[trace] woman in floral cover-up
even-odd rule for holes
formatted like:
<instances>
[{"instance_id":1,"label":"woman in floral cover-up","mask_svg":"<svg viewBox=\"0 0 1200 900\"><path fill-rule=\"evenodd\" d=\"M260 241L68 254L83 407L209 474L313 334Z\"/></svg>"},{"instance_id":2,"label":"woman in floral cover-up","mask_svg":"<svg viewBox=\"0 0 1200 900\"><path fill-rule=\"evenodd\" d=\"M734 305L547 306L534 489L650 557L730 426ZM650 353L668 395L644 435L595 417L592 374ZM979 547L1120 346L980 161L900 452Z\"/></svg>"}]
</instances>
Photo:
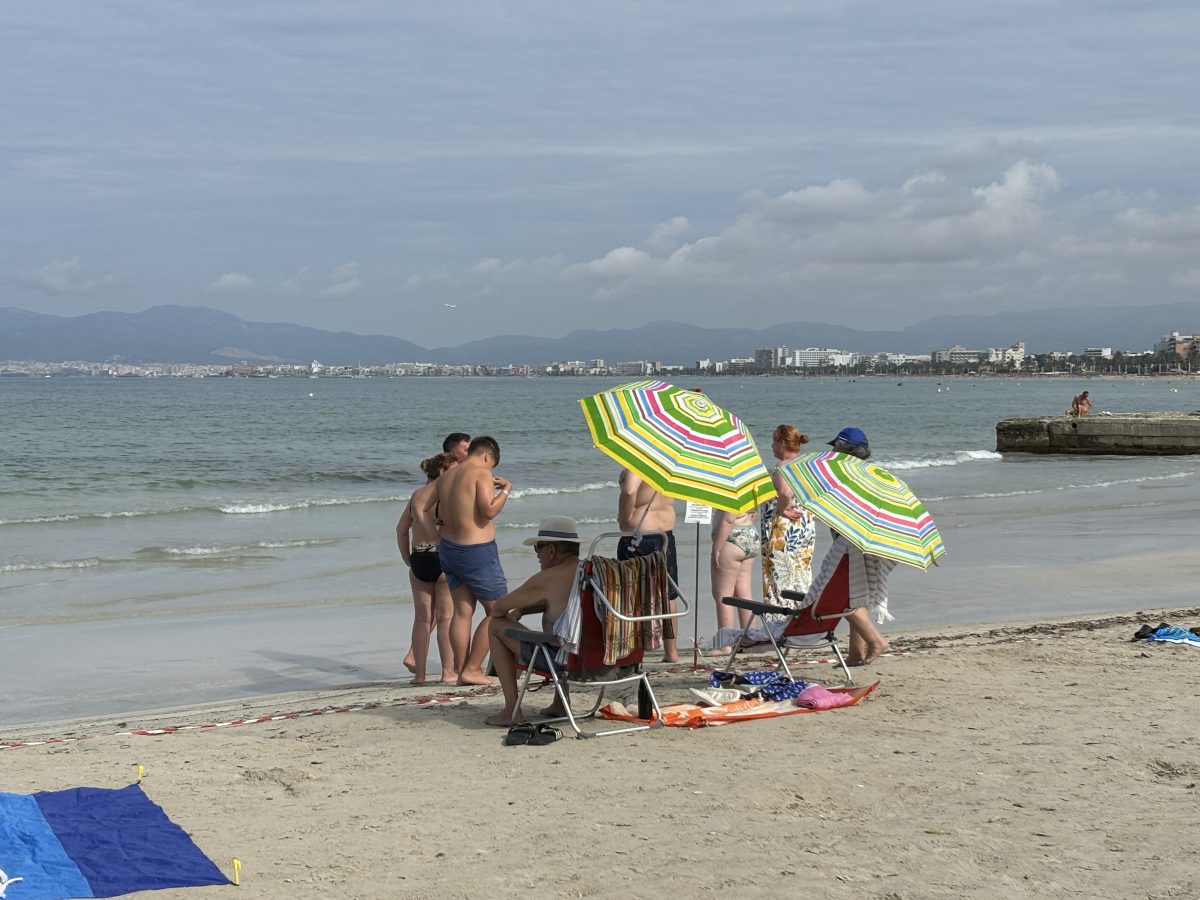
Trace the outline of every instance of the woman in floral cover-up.
<instances>
[{"instance_id":1,"label":"woman in floral cover-up","mask_svg":"<svg viewBox=\"0 0 1200 900\"><path fill-rule=\"evenodd\" d=\"M784 590L807 592L812 582L811 566L816 536L815 520L807 510L794 505L794 496L776 467L771 477L779 496L761 506L760 529L762 545L763 602L794 608L797 603L782 596ZM802 446L811 440L791 425L779 425L772 434L772 452L781 465L798 458Z\"/></svg>"}]
</instances>

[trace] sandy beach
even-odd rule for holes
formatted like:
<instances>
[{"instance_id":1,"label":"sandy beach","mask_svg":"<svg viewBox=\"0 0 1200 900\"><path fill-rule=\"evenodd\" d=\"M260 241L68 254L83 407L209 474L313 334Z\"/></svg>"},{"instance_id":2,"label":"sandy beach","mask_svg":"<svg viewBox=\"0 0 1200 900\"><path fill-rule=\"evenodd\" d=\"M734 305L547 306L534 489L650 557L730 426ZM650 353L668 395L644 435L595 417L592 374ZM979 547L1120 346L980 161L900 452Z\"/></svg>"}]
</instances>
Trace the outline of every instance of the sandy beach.
<instances>
[{"instance_id":1,"label":"sandy beach","mask_svg":"<svg viewBox=\"0 0 1200 900\"><path fill-rule=\"evenodd\" d=\"M228 874L233 856L244 861L238 898L321 895L352 898L721 896L772 897L793 892L833 898L1019 897L1172 898L1199 897L1195 817L1200 788L1200 700L1195 689L1200 650L1128 640L1141 622L1200 625L1200 607L891 635L893 653L855 675L880 687L859 707L695 730L669 729L537 747L502 747L503 731L482 725L501 700L491 689L460 689L438 696L396 681L336 691L277 695L248 702L141 713L100 721L58 722L0 734L0 789L16 792L127 784L145 766L144 787ZM682 702L707 676L683 666L655 673L661 701ZM232 887L153 892L159 898L236 895ZM826 664L802 664L801 677L830 683L835 677ZM204 729L197 725L272 718Z\"/></svg>"}]
</instances>

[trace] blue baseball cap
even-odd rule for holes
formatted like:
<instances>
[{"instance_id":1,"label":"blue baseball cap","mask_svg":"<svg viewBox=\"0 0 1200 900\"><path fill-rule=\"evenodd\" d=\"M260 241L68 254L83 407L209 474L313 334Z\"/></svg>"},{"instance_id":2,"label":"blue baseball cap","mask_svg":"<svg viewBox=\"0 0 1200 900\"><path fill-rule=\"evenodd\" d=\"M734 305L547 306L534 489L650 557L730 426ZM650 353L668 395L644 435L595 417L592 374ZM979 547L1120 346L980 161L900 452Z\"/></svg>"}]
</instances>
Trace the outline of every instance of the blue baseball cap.
<instances>
[{"instance_id":1,"label":"blue baseball cap","mask_svg":"<svg viewBox=\"0 0 1200 900\"><path fill-rule=\"evenodd\" d=\"M857 448L868 448L869 444L867 436L861 429L853 427L848 427L841 430L833 440L828 443L832 446L841 442Z\"/></svg>"}]
</instances>

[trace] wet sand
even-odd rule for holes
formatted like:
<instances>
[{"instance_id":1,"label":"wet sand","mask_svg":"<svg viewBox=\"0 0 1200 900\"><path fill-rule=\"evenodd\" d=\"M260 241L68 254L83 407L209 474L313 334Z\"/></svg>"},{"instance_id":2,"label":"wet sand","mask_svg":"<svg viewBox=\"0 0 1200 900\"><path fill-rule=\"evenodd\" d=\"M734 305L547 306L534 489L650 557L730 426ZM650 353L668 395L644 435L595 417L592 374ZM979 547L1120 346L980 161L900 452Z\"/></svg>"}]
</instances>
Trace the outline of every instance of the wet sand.
<instances>
[{"instance_id":1,"label":"wet sand","mask_svg":"<svg viewBox=\"0 0 1200 900\"><path fill-rule=\"evenodd\" d=\"M363 898L692 896L774 897L795 892L830 898L1030 897L1157 898L1197 896L1195 810L1200 794L1200 702L1196 690L1200 649L1129 642L1140 622L1200 625L1200 609L1194 607L981 628L954 626L919 632L891 632L893 654L854 674L881 683L871 698L854 708L690 731L670 729L538 747L502 747L503 732L482 724L502 703L494 690L452 690L430 705L431 690L388 681L343 690L306 690L243 701L0 730L0 790L20 792L129 783L138 763L146 767L145 788L227 873L234 855L243 860L242 887L157 891L146 898L335 896ZM661 665L654 680L663 702L682 702L706 674ZM798 675L827 682L835 680L827 664L801 665ZM267 721L207 728L192 726L278 716ZM156 736L129 733L166 727L180 729Z\"/></svg>"}]
</instances>

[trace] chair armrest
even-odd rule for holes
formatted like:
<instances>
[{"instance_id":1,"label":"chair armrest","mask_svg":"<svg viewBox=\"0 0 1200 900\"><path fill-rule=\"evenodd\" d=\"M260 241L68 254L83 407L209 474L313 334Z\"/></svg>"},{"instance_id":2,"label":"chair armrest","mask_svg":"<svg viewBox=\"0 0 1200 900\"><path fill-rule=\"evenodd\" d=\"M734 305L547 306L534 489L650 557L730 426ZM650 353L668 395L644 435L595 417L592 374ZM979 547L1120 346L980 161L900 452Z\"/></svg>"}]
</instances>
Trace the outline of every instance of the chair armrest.
<instances>
[{"instance_id":1,"label":"chair armrest","mask_svg":"<svg viewBox=\"0 0 1200 900\"><path fill-rule=\"evenodd\" d=\"M807 596L805 592L790 590L783 590L779 593L784 598L795 601L798 603L805 600Z\"/></svg>"},{"instance_id":2,"label":"chair armrest","mask_svg":"<svg viewBox=\"0 0 1200 900\"><path fill-rule=\"evenodd\" d=\"M519 627L512 627L505 630L506 636L522 641L553 646L559 646L560 640L558 636L551 632L536 631Z\"/></svg>"},{"instance_id":3,"label":"chair armrest","mask_svg":"<svg viewBox=\"0 0 1200 900\"><path fill-rule=\"evenodd\" d=\"M757 615L766 614L775 614L789 616L795 613L795 609L737 597L725 597L721 599L724 605L747 610Z\"/></svg>"}]
</instances>

